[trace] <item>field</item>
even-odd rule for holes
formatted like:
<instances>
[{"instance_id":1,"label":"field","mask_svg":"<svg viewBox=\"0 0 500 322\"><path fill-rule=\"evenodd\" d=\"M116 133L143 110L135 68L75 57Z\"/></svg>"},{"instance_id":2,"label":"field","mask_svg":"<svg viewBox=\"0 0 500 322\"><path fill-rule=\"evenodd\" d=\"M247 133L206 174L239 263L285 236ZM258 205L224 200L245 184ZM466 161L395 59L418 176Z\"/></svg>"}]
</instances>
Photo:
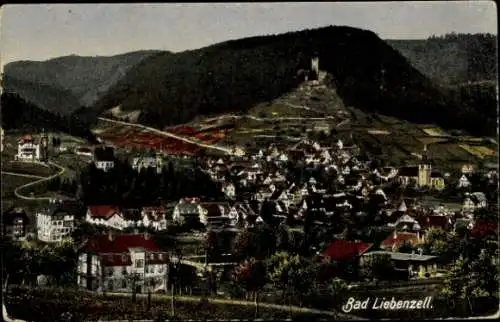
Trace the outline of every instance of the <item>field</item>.
<instances>
[{"instance_id":1,"label":"field","mask_svg":"<svg viewBox=\"0 0 500 322\"><path fill-rule=\"evenodd\" d=\"M197 155L201 152L201 149L195 144L153 133L130 126L122 125L112 125L100 130L99 137L104 141L112 144L117 147L126 148L133 148L150 149L162 151L172 154Z\"/></svg>"},{"instance_id":2,"label":"field","mask_svg":"<svg viewBox=\"0 0 500 322\"><path fill-rule=\"evenodd\" d=\"M496 155L496 151L484 146L475 146L463 144L459 144L459 147L463 149L469 153L477 157L477 158L484 159L484 157L488 156L492 156Z\"/></svg>"},{"instance_id":3,"label":"field","mask_svg":"<svg viewBox=\"0 0 500 322\"><path fill-rule=\"evenodd\" d=\"M31 321L53 321L60 320L61 315L65 312L70 312L75 321L136 320L151 319L156 316L162 315L164 319L169 317L171 311L170 296L153 296L151 309L146 308L146 298L138 296L137 301L133 302L130 294L99 296L93 293L62 290L29 290L17 289L8 291L5 297L7 310L9 314L18 318ZM175 306L175 318L180 320L191 319L252 319L256 317L254 305L245 305L209 302L201 303L200 299L194 298L190 299L178 297ZM257 317L263 319L288 319L291 314L293 318L304 319L326 318L327 316L308 313L292 313L288 310L268 308L261 306Z\"/></svg>"},{"instance_id":4,"label":"field","mask_svg":"<svg viewBox=\"0 0 500 322\"><path fill-rule=\"evenodd\" d=\"M14 190L18 187L29 183L37 180L38 179L11 175L2 174L1 177L2 182L1 185L1 196L2 202L8 200L17 199L14 194Z\"/></svg>"},{"instance_id":5,"label":"field","mask_svg":"<svg viewBox=\"0 0 500 322\"><path fill-rule=\"evenodd\" d=\"M450 135L441 129L439 128L424 128L423 131L430 136L434 136L436 137L443 136L447 136Z\"/></svg>"}]
</instances>

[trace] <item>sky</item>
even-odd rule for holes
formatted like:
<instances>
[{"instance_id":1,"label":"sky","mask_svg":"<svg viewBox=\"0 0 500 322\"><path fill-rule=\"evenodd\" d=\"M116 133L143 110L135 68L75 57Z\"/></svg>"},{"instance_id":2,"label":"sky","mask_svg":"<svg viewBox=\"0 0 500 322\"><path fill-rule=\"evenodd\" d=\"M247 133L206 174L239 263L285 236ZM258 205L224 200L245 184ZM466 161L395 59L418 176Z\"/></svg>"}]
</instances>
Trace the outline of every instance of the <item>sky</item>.
<instances>
[{"instance_id":1,"label":"sky","mask_svg":"<svg viewBox=\"0 0 500 322\"><path fill-rule=\"evenodd\" d=\"M0 20L0 59L2 65L16 60L42 60L73 54L85 56L105 56L143 49L153 49L168 50L176 52L199 48L222 41L252 36L282 33L291 31L335 25L344 25L371 30L384 39L424 39L432 35L442 35L448 33L497 33L496 2L477 0L473 1L377 2L345 2L235 3L214 3L94 4L27 4L2 6Z\"/></svg>"}]
</instances>

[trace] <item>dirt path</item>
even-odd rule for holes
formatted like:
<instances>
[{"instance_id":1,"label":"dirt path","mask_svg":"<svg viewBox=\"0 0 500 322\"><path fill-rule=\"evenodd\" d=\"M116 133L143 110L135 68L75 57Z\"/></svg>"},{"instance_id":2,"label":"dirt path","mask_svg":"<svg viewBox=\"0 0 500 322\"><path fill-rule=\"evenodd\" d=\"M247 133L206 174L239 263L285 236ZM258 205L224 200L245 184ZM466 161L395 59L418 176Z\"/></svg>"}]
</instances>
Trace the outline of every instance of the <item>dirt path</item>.
<instances>
[{"instance_id":1,"label":"dirt path","mask_svg":"<svg viewBox=\"0 0 500 322\"><path fill-rule=\"evenodd\" d=\"M40 179L44 179L47 177L33 175L18 173L5 171L1 171L1 174L16 176L24 177L29 178Z\"/></svg>"},{"instance_id":2,"label":"dirt path","mask_svg":"<svg viewBox=\"0 0 500 322\"><path fill-rule=\"evenodd\" d=\"M59 172L50 176L41 178L42 179L37 180L21 186L17 187L14 191L15 196L21 199L26 200L50 200L54 198L46 197L31 197L23 195L19 192L21 190L32 186L38 184L42 182L49 181L65 173L66 169L63 167L53 162L49 161L48 163L53 166L59 169Z\"/></svg>"}]
</instances>

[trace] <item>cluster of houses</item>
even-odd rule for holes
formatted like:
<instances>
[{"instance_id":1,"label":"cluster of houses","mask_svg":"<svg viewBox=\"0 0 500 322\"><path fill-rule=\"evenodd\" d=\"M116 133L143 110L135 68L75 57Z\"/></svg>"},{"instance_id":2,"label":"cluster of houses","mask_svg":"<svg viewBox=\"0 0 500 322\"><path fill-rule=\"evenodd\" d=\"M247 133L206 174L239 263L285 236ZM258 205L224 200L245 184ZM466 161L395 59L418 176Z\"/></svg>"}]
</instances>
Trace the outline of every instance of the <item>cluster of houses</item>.
<instances>
[{"instance_id":1,"label":"cluster of houses","mask_svg":"<svg viewBox=\"0 0 500 322\"><path fill-rule=\"evenodd\" d=\"M79 219L61 203L55 202L36 212L36 238L49 243L70 238L79 221L120 231L130 228L144 228L151 233L165 230L171 222L183 225L194 223L213 229L236 229L266 224L261 215L264 202L273 207L273 217L281 223L291 218L297 222L302 221L307 211L313 210L327 221L348 213L361 217L371 215L366 210L366 204L374 203L380 206L377 215L386 217L383 229L389 236L380 243L380 250L371 251L372 243L336 239L322 254L334 260L343 260L358 256L365 260L378 253L389 254L398 269L420 276L430 276L437 274L436 257L418 251L408 254L397 251L405 243L417 247L425 242L426 232L437 227L449 231L462 224L475 232L497 232L498 224L474 219L474 210L488 207L486 195L482 191L465 194L462 206L454 210L438 204L430 207L415 199L388 195L384 185L392 181L408 184L413 181L420 187L444 189L445 177L435 171L426 157L410 171L406 168L371 168L369 160L361 160L357 146L347 146L340 140L331 146L323 147L317 142L304 140L291 147L281 149L273 145L243 156L205 157L203 170L219 183L227 199L219 202L206 202L195 196L181 198L171 212L161 206L128 209L115 205L88 205L83 217ZM140 276L141 284L134 283L140 292L148 287L154 290L166 288L165 272L168 258L148 235L124 234L93 236L81 247L78 268L78 285L94 290L120 291L131 288L131 275ZM11 208L3 216L4 235L18 240L26 237L29 218L21 208ZM113 167L113 151L105 148L94 154L96 165L104 171ZM135 158L132 166L138 170L150 167L159 169L160 158L154 156L150 158ZM290 163L304 165L305 170L295 173L289 168ZM462 169L463 175L458 184L463 187L464 178L469 180L471 171ZM490 172L486 175L494 179L496 174ZM320 168L320 172L312 170Z\"/></svg>"}]
</instances>

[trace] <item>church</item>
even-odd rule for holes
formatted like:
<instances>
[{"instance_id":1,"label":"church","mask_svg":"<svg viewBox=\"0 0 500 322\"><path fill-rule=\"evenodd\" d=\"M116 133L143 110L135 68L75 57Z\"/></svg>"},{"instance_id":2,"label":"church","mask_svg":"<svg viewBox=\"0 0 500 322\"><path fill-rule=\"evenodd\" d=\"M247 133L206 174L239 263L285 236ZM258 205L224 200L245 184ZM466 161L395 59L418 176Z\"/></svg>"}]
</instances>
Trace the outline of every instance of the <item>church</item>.
<instances>
[{"instance_id":1,"label":"church","mask_svg":"<svg viewBox=\"0 0 500 322\"><path fill-rule=\"evenodd\" d=\"M424 145L421 162L417 165L412 166L402 167L398 170L398 177L400 182L405 185L415 185L420 188L424 188L425 187L440 190L444 189L445 185L443 176L437 171L432 169L432 163L428 156L427 145Z\"/></svg>"}]
</instances>

